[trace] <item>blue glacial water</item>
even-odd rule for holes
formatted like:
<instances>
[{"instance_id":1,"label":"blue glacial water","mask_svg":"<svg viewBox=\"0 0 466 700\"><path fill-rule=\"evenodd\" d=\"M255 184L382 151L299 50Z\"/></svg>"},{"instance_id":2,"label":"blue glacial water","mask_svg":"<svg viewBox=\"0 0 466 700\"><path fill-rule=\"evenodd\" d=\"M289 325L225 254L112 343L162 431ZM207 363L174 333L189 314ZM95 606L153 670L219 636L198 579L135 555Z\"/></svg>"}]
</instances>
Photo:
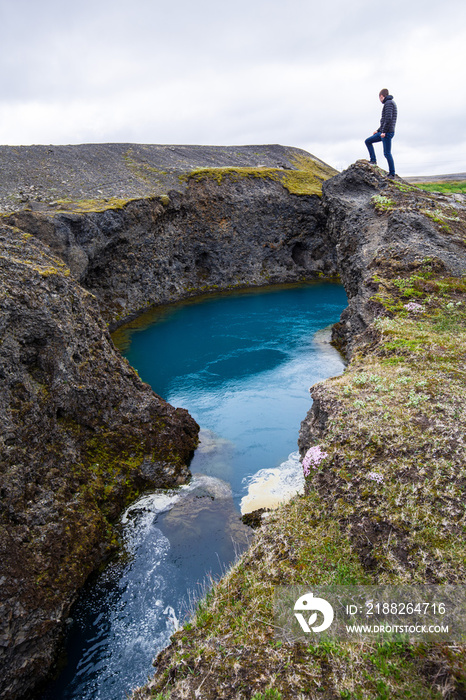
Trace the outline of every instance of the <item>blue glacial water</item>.
<instances>
[{"instance_id":1,"label":"blue glacial water","mask_svg":"<svg viewBox=\"0 0 466 700\"><path fill-rule=\"evenodd\" d=\"M297 455L297 441L300 424L311 405L309 386L343 370L343 359L329 344L329 333L323 329L337 321L348 300L341 284L317 283L301 286L264 289L207 298L159 308L120 331L113 338L143 380L173 405L186 408L201 426L201 443L191 464L192 481L178 489L145 494L122 516L121 527L124 550L102 573L87 584L70 615L66 667L52 687L42 696L42 700L124 700L134 687L144 683L153 670L152 661L204 591L208 575L217 578L246 546L251 532L240 520L240 513L279 500L286 492L295 493L302 485L302 472Z\"/></svg>"}]
</instances>

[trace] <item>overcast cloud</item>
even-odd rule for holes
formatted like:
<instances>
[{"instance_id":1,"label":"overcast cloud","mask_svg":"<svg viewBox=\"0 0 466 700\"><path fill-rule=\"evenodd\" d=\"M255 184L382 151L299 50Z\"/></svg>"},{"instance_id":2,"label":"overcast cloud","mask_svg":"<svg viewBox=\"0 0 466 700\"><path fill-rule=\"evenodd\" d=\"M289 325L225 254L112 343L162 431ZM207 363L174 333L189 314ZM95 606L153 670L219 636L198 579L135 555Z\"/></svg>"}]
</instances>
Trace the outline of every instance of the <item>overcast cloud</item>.
<instances>
[{"instance_id":1,"label":"overcast cloud","mask_svg":"<svg viewBox=\"0 0 466 700\"><path fill-rule=\"evenodd\" d=\"M388 4L361 0L237 0L225 3L218 0L79 0L72 3L67 0L0 0L2 39L0 51L0 144L114 142L216 144L221 145L279 143L306 149L340 170L367 154L363 140L378 127L380 116L379 90L387 86L398 104L399 118L393 148L397 172L402 175L466 172L466 95L464 74L466 62L466 3L462 0L392 0ZM378 164L386 165L379 145Z\"/></svg>"}]
</instances>

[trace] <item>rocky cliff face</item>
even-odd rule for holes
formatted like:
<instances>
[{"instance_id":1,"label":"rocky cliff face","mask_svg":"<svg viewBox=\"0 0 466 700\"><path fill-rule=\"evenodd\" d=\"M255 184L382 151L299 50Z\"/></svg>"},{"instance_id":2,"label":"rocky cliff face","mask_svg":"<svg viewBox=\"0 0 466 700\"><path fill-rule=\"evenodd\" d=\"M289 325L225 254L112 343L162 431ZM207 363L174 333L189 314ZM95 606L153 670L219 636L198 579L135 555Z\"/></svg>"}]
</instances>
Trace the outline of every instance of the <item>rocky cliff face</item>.
<instances>
[{"instance_id":1,"label":"rocky cliff face","mask_svg":"<svg viewBox=\"0 0 466 700\"><path fill-rule=\"evenodd\" d=\"M56 146L37 145L31 146L0 146L0 211L11 212L25 209L47 212L68 206L85 208L98 202L104 210L126 200L167 194L170 190L181 192L186 189L186 174L199 169L221 168L273 170L277 174L294 171L304 161L311 162L325 178L337 172L323 162L300 149L275 145L229 146L170 145L109 143Z\"/></svg>"},{"instance_id":2,"label":"rocky cliff face","mask_svg":"<svg viewBox=\"0 0 466 700\"><path fill-rule=\"evenodd\" d=\"M348 295L349 305L342 316L340 325L335 329L335 337L351 356L353 347L360 341L359 336L383 309L373 298L378 287L375 277L395 277L419 269L428 258L438 271L457 276L464 273L465 249L462 216L465 204L462 195L454 196L431 195L401 180L388 182L380 170L367 165L366 161L360 161L324 184L322 197L326 223L326 230L336 257L336 265Z\"/></svg>"},{"instance_id":3,"label":"rocky cliff face","mask_svg":"<svg viewBox=\"0 0 466 700\"><path fill-rule=\"evenodd\" d=\"M181 299L196 294L248 286L297 281L322 276L330 277L337 274L334 251L324 232L326 222L318 194L292 194L277 177L277 172L290 176L287 170L267 169L210 169L186 174L184 192L171 190L167 195L134 200L101 211L46 213L23 210L7 217L9 222L41 239L69 266L73 276L98 298L102 313L112 329L152 305Z\"/></svg>"},{"instance_id":4,"label":"rocky cliff face","mask_svg":"<svg viewBox=\"0 0 466 700\"><path fill-rule=\"evenodd\" d=\"M303 456L312 444L322 444L330 457L323 468L310 476L308 487L321 495L328 509L348 533L365 567L388 580L414 580L432 583L458 582L464 580L463 554L452 556L459 537L463 543L464 516L462 486L464 477L466 417L462 403L465 363L466 198L462 195L429 194L398 180L388 183L379 170L361 161L323 185L323 202L341 276L348 294L349 303L334 331L334 340L344 348L351 361L344 375L312 387L313 406L301 427L299 445ZM371 482L383 485L373 489Z\"/></svg>"},{"instance_id":5,"label":"rocky cliff face","mask_svg":"<svg viewBox=\"0 0 466 700\"><path fill-rule=\"evenodd\" d=\"M126 502L147 486L171 486L186 480L189 474L187 466L196 445L198 427L185 410L174 409L152 393L115 349L94 297L75 282L65 265L34 237L4 225L0 230L0 384L0 503L0 632L1 698L19 698L43 678L50 666L63 623L76 592L94 568L101 563L116 541L112 524Z\"/></svg>"},{"instance_id":6,"label":"rocky cliff face","mask_svg":"<svg viewBox=\"0 0 466 700\"><path fill-rule=\"evenodd\" d=\"M77 590L117 543L113 523L127 502L146 487L175 485L189 478L188 463L197 443L198 427L185 410L171 408L137 377L113 346L108 330L153 305L208 291L299 280L336 274L335 255L324 233L324 218L319 195L322 180L334 173L326 165L301 151L279 147L212 148L109 145L105 146L1 148L0 207L3 211L0 233L0 498L0 663L2 667L0 698L10 700L28 696L49 672L67 616Z\"/></svg>"}]
</instances>

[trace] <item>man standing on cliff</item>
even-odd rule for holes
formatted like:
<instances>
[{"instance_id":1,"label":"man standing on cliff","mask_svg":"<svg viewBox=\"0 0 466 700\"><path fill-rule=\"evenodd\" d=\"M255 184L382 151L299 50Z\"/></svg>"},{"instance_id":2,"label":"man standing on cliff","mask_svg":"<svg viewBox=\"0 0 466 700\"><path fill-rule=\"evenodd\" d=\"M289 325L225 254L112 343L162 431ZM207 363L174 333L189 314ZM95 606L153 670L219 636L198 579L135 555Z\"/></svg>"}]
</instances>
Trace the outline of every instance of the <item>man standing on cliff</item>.
<instances>
[{"instance_id":1,"label":"man standing on cliff","mask_svg":"<svg viewBox=\"0 0 466 700\"><path fill-rule=\"evenodd\" d=\"M382 114L379 128L374 134L366 139L365 143L368 149L371 164L376 164L376 158L373 144L382 140L384 155L387 160L389 168L388 178L395 178L395 168L393 158L391 152L391 143L395 133L395 128L397 116L397 106L392 97L387 89L382 89L379 94L379 98L383 105Z\"/></svg>"}]
</instances>

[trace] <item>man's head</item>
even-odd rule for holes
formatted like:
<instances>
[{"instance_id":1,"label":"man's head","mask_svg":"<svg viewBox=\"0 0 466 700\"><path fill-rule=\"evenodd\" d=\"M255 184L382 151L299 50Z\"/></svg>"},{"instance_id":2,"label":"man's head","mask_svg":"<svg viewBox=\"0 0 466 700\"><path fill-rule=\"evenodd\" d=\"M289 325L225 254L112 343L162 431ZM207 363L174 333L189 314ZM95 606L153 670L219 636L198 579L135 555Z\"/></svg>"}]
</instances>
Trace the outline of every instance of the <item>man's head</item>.
<instances>
[{"instance_id":1,"label":"man's head","mask_svg":"<svg viewBox=\"0 0 466 700\"><path fill-rule=\"evenodd\" d=\"M389 94L389 93L388 89L385 88L380 91L379 96L380 101L383 102L385 99Z\"/></svg>"}]
</instances>

